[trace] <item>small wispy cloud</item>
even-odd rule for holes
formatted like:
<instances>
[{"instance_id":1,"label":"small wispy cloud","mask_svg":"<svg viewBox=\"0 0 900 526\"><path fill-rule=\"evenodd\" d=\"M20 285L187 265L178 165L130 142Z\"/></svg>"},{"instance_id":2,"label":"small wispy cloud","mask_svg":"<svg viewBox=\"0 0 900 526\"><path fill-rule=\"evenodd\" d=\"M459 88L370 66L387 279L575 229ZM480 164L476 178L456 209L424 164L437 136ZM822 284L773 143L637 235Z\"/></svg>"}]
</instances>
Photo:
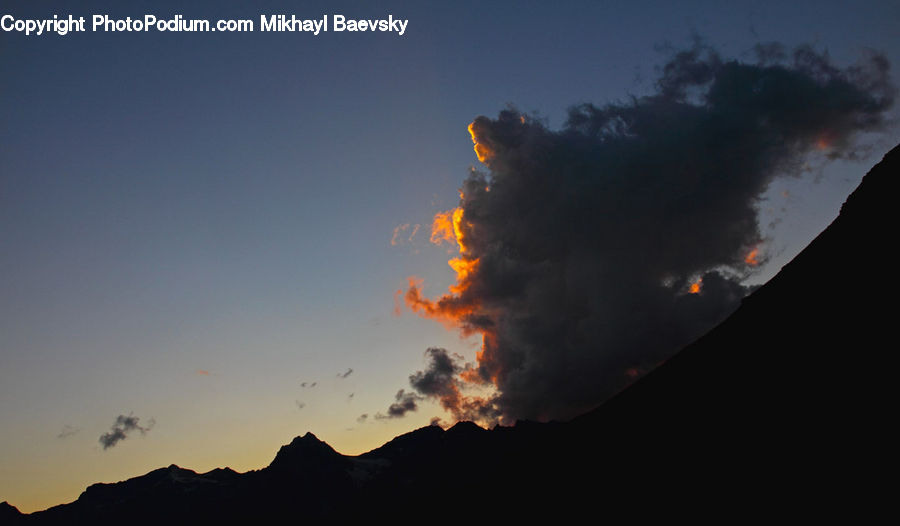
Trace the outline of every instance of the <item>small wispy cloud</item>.
<instances>
[{"instance_id":1,"label":"small wispy cloud","mask_svg":"<svg viewBox=\"0 0 900 526\"><path fill-rule=\"evenodd\" d=\"M142 435L149 431L155 424L155 420L151 419L146 426L139 425L139 418L129 414L128 416L122 415L118 415L109 432L104 433L100 436L99 441L104 450L111 448L121 441L126 439L131 432L138 430Z\"/></svg>"},{"instance_id":2,"label":"small wispy cloud","mask_svg":"<svg viewBox=\"0 0 900 526\"><path fill-rule=\"evenodd\" d=\"M403 235L406 230L409 229L410 225L409 223L404 223L394 228L390 242L393 247L400 244L405 236Z\"/></svg>"},{"instance_id":3,"label":"small wispy cloud","mask_svg":"<svg viewBox=\"0 0 900 526\"><path fill-rule=\"evenodd\" d=\"M81 429L67 424L63 426L61 432L57 436L57 438L64 439L73 436L81 431Z\"/></svg>"},{"instance_id":4,"label":"small wispy cloud","mask_svg":"<svg viewBox=\"0 0 900 526\"><path fill-rule=\"evenodd\" d=\"M396 226L393 230L391 240L390 242L392 246L397 246L406 243L411 243L421 228L420 224L411 225L410 223L406 223Z\"/></svg>"},{"instance_id":5,"label":"small wispy cloud","mask_svg":"<svg viewBox=\"0 0 900 526\"><path fill-rule=\"evenodd\" d=\"M400 389L395 396L395 402L390 405L387 411L387 414L377 413L374 418L381 420L388 419L401 418L411 411L416 411L418 408L418 401L424 400L424 397L414 392L407 392L403 389Z\"/></svg>"}]
</instances>

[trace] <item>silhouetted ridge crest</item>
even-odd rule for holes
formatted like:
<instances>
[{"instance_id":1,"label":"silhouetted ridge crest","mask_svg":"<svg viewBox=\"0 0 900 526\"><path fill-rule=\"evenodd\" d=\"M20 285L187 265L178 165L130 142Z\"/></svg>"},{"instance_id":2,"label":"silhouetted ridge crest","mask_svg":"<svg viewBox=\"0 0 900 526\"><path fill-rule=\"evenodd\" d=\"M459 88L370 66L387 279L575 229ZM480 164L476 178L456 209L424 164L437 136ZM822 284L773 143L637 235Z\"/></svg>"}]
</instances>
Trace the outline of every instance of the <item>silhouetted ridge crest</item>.
<instances>
[{"instance_id":1,"label":"silhouetted ridge crest","mask_svg":"<svg viewBox=\"0 0 900 526\"><path fill-rule=\"evenodd\" d=\"M440 426L426 426L398 436L378 448L363 454L361 457L389 456L436 447L440 444L441 438L445 432Z\"/></svg>"},{"instance_id":2,"label":"silhouetted ridge crest","mask_svg":"<svg viewBox=\"0 0 900 526\"><path fill-rule=\"evenodd\" d=\"M282 446L269 466L270 469L278 470L283 469L307 469L331 464L335 461L343 459L342 455L337 452L328 444L320 440L311 432L307 432L305 435L294 438L290 444Z\"/></svg>"},{"instance_id":3,"label":"silhouetted ridge crest","mask_svg":"<svg viewBox=\"0 0 900 526\"><path fill-rule=\"evenodd\" d=\"M0 505L0 520L4 521L11 520L17 520L24 515L14 506L13 506L6 501L3 501Z\"/></svg>"}]
</instances>

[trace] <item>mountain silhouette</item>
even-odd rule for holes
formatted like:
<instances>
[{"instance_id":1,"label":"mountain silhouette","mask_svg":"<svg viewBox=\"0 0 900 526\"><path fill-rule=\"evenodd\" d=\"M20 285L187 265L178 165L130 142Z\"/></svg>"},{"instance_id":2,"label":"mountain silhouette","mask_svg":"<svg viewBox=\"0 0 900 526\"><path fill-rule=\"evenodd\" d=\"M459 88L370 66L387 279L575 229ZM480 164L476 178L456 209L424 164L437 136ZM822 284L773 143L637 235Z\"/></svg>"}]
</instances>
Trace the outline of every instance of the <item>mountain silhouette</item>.
<instances>
[{"instance_id":1,"label":"mountain silhouette","mask_svg":"<svg viewBox=\"0 0 900 526\"><path fill-rule=\"evenodd\" d=\"M465 421L445 430L434 425L406 433L363 455L345 457L309 432L281 448L269 466L242 474L226 468L200 474L174 465L123 482L91 485L76 501L26 515L6 503L0 504L0 522L11 524L210 522L344 522L377 519L410 522L561 520L679 516L699 519L848 517L860 520L890 502L888 483L879 482L878 471L887 469L892 433L894 383L889 362L897 287L894 273L895 203L900 175L900 145L870 171L842 207L837 219L770 281L753 292L726 321L590 413L564 423L519 422L514 426L487 430Z\"/></svg>"}]
</instances>

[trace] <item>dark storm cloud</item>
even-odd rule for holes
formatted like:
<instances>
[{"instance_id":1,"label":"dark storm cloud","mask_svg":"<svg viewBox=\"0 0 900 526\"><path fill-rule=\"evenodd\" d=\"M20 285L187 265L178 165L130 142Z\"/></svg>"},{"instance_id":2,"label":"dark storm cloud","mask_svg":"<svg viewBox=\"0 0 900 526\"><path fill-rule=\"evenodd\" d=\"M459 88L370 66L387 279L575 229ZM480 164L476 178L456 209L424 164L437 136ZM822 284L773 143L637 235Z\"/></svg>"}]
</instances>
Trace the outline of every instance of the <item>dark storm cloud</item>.
<instances>
[{"instance_id":1,"label":"dark storm cloud","mask_svg":"<svg viewBox=\"0 0 900 526\"><path fill-rule=\"evenodd\" d=\"M403 418L409 411L416 411L418 408L418 401L422 401L423 397L412 392L407 392L403 389L400 389L395 396L395 402L390 405L386 414L378 413L374 417L378 419Z\"/></svg>"},{"instance_id":2,"label":"dark storm cloud","mask_svg":"<svg viewBox=\"0 0 900 526\"><path fill-rule=\"evenodd\" d=\"M431 352L432 367L409 378L416 392L441 399L459 392L460 379L496 385L497 393L491 400L456 399L469 407L458 414L500 414L507 420L565 418L594 407L640 373L650 369L730 314L748 290L741 283L751 271L755 248L762 242L756 210L760 197L775 177L802 174L810 161L852 157L860 151L856 135L881 129L895 95L884 56L872 53L858 65L840 70L827 57L805 46L789 53L778 45L758 46L755 64L726 60L701 44L673 55L663 67L653 95L604 106L585 104L572 108L566 124L559 132L510 108L495 118L477 117L471 128L477 152L490 171L473 170L462 186L461 257L478 265L462 278L456 291L428 304L414 283L406 295L408 303L423 316L452 321L462 332L482 332L485 343L476 370L465 370L444 353Z\"/></svg>"},{"instance_id":3,"label":"dark storm cloud","mask_svg":"<svg viewBox=\"0 0 900 526\"><path fill-rule=\"evenodd\" d=\"M143 434L149 431L155 423L152 418L146 427L139 426L139 418L132 415L118 415L110 431L101 435L99 440L104 450L108 449L114 446L119 442L126 439L130 433L136 430Z\"/></svg>"}]
</instances>

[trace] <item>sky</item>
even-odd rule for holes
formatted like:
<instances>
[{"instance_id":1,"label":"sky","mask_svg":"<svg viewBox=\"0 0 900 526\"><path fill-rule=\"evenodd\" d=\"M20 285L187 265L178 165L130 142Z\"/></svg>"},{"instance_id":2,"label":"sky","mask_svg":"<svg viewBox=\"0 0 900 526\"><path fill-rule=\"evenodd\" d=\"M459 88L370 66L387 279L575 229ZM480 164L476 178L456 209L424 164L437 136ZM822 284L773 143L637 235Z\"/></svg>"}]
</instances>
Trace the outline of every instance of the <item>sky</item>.
<instances>
[{"instance_id":1,"label":"sky","mask_svg":"<svg viewBox=\"0 0 900 526\"><path fill-rule=\"evenodd\" d=\"M472 169L502 170L478 159L468 127L477 116L487 116L480 139L501 141L500 112L509 108L542 133L561 129L573 104L618 104L652 93L672 50L691 48L698 36L724 59L749 59L753 45L777 41L789 49L806 43L844 69L873 49L900 65L900 5L893 1L739 2L277 2L55 2L3 0L0 13L20 19L97 14L218 19L283 14L314 19L341 13L350 18L398 18L410 21L404 33L113 33L95 32L37 35L0 31L0 453L0 498L27 512L74 500L90 483L122 480L172 463L201 472L227 465L239 471L264 467L292 437L311 431L343 454L359 454L439 417L446 423L455 417L428 383L439 368L458 374L465 366L438 361L454 354L472 364L483 343L478 334L421 317L403 295L416 275L424 296L435 297L457 283L458 274L446 263L460 247L430 242L434 214L460 207L460 190ZM740 277L742 285L762 284L830 222L867 169L900 140L900 128L890 122L865 136L866 156L832 161L821 155L799 175L759 180L766 190L758 203L763 263ZM416 390L415 411L390 411L400 389Z\"/></svg>"}]
</instances>

